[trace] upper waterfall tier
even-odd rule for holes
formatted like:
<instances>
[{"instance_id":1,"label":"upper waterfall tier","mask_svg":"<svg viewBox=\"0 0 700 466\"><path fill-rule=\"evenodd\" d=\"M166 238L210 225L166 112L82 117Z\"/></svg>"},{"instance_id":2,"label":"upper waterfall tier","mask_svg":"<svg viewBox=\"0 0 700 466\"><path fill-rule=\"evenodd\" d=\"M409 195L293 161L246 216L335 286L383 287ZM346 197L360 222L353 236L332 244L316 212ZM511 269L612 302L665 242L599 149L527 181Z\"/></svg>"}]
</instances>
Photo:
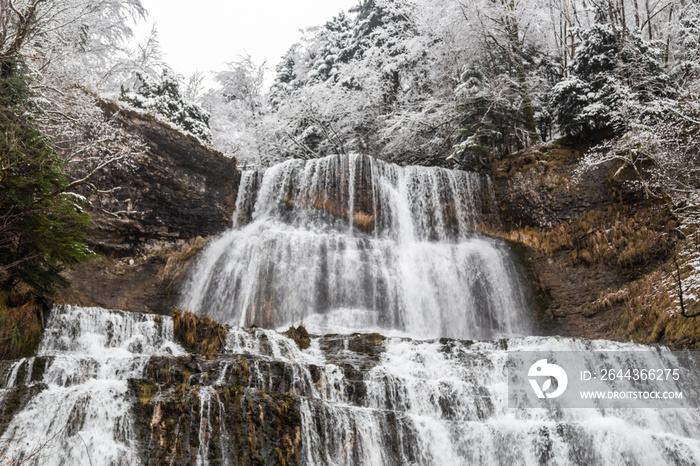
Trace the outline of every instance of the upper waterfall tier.
<instances>
[{"instance_id":1,"label":"upper waterfall tier","mask_svg":"<svg viewBox=\"0 0 700 466\"><path fill-rule=\"evenodd\" d=\"M364 156L333 156L311 161L290 160L262 172L246 172L242 179L233 229L211 244L203 254L189 280L181 303L182 307L235 325L277 327L303 322L309 330L318 333L373 330L396 331L418 337L490 338L496 336L521 334L527 331L526 304L516 269L505 243L477 234L480 227L497 225L496 205L489 178L474 173L426 167L401 167Z\"/></svg>"},{"instance_id":2,"label":"upper waterfall tier","mask_svg":"<svg viewBox=\"0 0 700 466\"><path fill-rule=\"evenodd\" d=\"M406 241L454 241L468 239L483 223L492 226L498 223L495 200L490 180L479 174L462 171L412 166L404 167L380 161L368 156L352 155L348 156L331 156L311 161L291 160L272 167L263 173L256 171L244 172L236 205L237 211L233 222L238 226L270 216L300 228L345 231L354 228L377 237L385 237Z\"/></svg>"}]
</instances>

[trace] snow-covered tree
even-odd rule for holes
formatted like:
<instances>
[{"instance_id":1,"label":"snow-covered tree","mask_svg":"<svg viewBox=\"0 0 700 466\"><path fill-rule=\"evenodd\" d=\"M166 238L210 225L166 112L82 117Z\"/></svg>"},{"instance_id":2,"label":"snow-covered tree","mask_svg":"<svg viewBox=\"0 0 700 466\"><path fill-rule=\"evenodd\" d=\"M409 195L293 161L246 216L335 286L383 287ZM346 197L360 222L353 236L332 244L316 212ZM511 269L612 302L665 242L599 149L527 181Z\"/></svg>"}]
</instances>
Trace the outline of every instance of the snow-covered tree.
<instances>
[{"instance_id":1,"label":"snow-covered tree","mask_svg":"<svg viewBox=\"0 0 700 466\"><path fill-rule=\"evenodd\" d=\"M700 213L700 154L697 136L700 132L700 85L695 64L686 60L698 52L693 31L698 23L696 6L688 5L668 23L668 42L648 42L636 31L615 30L606 17L582 33L582 41L568 78L554 87L554 107L564 128L570 135L595 130L608 139L589 150L581 162L581 171L605 163L618 163L616 175L626 169L634 171L633 183L648 196L668 199L679 214L697 217ZM669 50L673 50L673 57L669 57Z\"/></svg>"},{"instance_id":2,"label":"snow-covered tree","mask_svg":"<svg viewBox=\"0 0 700 466\"><path fill-rule=\"evenodd\" d=\"M568 76L556 85L552 91L552 110L563 133L574 135L598 131L602 134L623 134L633 120L656 110L653 101L669 96L672 92L671 81L663 69L660 60L662 51L657 45L644 40L639 34L632 31L619 31L600 13L598 21L588 29L581 32L582 39L575 58L568 70Z\"/></svg>"},{"instance_id":3,"label":"snow-covered tree","mask_svg":"<svg viewBox=\"0 0 700 466\"><path fill-rule=\"evenodd\" d=\"M98 107L97 91L105 73L122 54L122 47L131 34L129 25L133 19L142 17L145 12L139 0L109 0L102 2L93 2L86 0L0 0L0 67L4 75L18 74L30 86L34 112L33 125L53 138L54 146L63 158L69 177L69 183L86 183L94 172L117 163L129 163L132 154L141 150L140 143L127 135Z\"/></svg>"},{"instance_id":4,"label":"snow-covered tree","mask_svg":"<svg viewBox=\"0 0 700 466\"><path fill-rule=\"evenodd\" d=\"M636 123L652 124L676 91L670 76L680 75L693 56L681 54L680 36L692 46L693 17L686 1L672 0L650 3L615 0L476 0L468 3L449 0L364 0L347 14L340 14L323 26L307 29L276 66L275 80L267 96L253 85L254 93L244 90L255 75L252 69L227 70L229 79L244 87L229 96L248 95L253 99L225 98L223 92L209 94L205 100L211 112L215 144L226 152L270 160L292 157L316 157L335 152L360 151L397 162L475 166L564 133L575 134L590 130L618 131L619 136Z\"/></svg>"},{"instance_id":5,"label":"snow-covered tree","mask_svg":"<svg viewBox=\"0 0 700 466\"><path fill-rule=\"evenodd\" d=\"M692 86L694 82L700 79L700 3L693 1L688 3L679 12L677 20L671 24L675 37L674 61L672 67L672 75L680 87Z\"/></svg>"},{"instance_id":6,"label":"snow-covered tree","mask_svg":"<svg viewBox=\"0 0 700 466\"><path fill-rule=\"evenodd\" d=\"M530 2L498 0L466 3L461 6L466 28L474 30L475 41L470 48L470 54L463 55L462 70L455 92L462 115L452 154L449 158L467 166L478 165L537 143L541 139L537 131L539 127L542 139L550 135L550 119L543 102L552 73L553 64L557 60L546 53L545 34L540 25L541 10L532 11Z\"/></svg>"},{"instance_id":7,"label":"snow-covered tree","mask_svg":"<svg viewBox=\"0 0 700 466\"><path fill-rule=\"evenodd\" d=\"M136 73L137 84L133 89L122 88L120 99L139 109L143 109L161 116L183 130L207 142L212 138L208 125L209 115L197 105L185 101L181 92L179 80L166 70L162 74L158 80L154 79L150 76Z\"/></svg>"},{"instance_id":8,"label":"snow-covered tree","mask_svg":"<svg viewBox=\"0 0 700 466\"><path fill-rule=\"evenodd\" d=\"M110 70L112 61L132 34L129 24L132 18L144 16L145 11L139 0L108 0L97 2L86 0L0 0L0 58L4 63L9 57L21 55L26 58L30 58L29 63L42 78L49 79L51 71L59 68L70 69L75 79L85 83L96 83L101 77L98 70Z\"/></svg>"},{"instance_id":9,"label":"snow-covered tree","mask_svg":"<svg viewBox=\"0 0 700 466\"><path fill-rule=\"evenodd\" d=\"M219 87L208 91L199 99L211 116L210 123L213 144L226 155L235 157L244 164L257 164L267 150L267 133L262 129L263 119L267 112L267 106L263 93L264 74L266 69L265 63L257 65L251 56L244 56L228 64L225 70L214 73L214 78Z\"/></svg>"}]
</instances>

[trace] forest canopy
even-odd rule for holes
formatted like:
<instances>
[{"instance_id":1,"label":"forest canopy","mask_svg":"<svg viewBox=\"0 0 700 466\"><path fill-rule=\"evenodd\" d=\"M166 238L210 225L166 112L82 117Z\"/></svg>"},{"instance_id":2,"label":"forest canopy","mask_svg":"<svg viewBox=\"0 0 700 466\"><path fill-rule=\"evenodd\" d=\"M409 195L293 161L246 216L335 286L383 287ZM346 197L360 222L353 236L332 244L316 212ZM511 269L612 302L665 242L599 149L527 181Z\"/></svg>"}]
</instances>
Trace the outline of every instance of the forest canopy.
<instances>
[{"instance_id":1,"label":"forest canopy","mask_svg":"<svg viewBox=\"0 0 700 466\"><path fill-rule=\"evenodd\" d=\"M220 149L250 163L265 165L288 158L314 158L333 153L361 152L402 164L440 165L474 170L517 151L563 138L589 147L581 169L615 161L637 172L636 184L650 196L669 196L689 211L697 212L698 164L697 136L700 119L700 4L689 0L648 1L636 0L477 0L469 3L452 0L364 0L349 12L340 14L322 26L308 29L275 66L274 82L266 93L261 86L261 69L247 56L215 75L222 87L205 93L198 101L211 112L212 140Z\"/></svg>"}]
</instances>

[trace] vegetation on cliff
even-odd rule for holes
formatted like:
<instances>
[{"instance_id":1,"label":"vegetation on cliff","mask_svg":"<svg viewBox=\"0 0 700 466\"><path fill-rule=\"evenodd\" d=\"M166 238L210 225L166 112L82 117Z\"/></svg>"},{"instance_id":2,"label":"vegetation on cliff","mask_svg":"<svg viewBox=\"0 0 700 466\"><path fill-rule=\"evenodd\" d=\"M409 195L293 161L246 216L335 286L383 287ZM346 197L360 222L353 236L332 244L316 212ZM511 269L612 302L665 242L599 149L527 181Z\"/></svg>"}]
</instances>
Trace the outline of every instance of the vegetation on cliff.
<instances>
[{"instance_id":1,"label":"vegetation on cliff","mask_svg":"<svg viewBox=\"0 0 700 466\"><path fill-rule=\"evenodd\" d=\"M490 232L512 241L523 262L536 292L538 313L544 331L562 335L632 340L643 343L661 343L679 347L695 347L700 341L700 321L694 317L698 311L699 299L697 228L680 217L668 198L648 198L628 182L636 176L633 170L613 161L593 175L581 178L577 168L580 158L568 148L564 146L520 152L491 165L491 171L496 189L501 196L501 216L504 220L504 232Z\"/></svg>"},{"instance_id":2,"label":"vegetation on cliff","mask_svg":"<svg viewBox=\"0 0 700 466\"><path fill-rule=\"evenodd\" d=\"M68 154L61 153L57 139L61 132L55 132L57 119L76 123L79 118L64 114L62 105L70 102L75 93L68 82L61 82L60 74L43 74L36 71L42 65L63 63L60 58L76 35L82 34L82 45L88 51L90 44L104 40L113 43L123 36L126 30L114 26L115 16L120 19L124 5L112 10L106 5L90 9L78 1L61 5L35 0L20 2L1 0L0 6L0 156L0 290L11 299L3 299L3 305L14 310L4 315L5 332L14 335L18 328L25 328L27 335L32 335L31 312L12 304L13 296L32 294L37 297L54 294L57 288L69 284L62 272L67 268L96 256L87 248L85 231L90 225L90 216L82 210L86 207L85 199L74 192L77 186L86 183L95 172L122 156L110 152L105 142L101 156L95 156L90 147L82 147ZM72 178L66 176L66 165L85 160L85 167ZM76 29L76 18L93 23L89 35ZM48 101L49 95L40 89L51 89L64 100ZM98 128L92 127L98 141L102 136ZM75 125L69 125L63 134L71 133ZM109 53L110 47L103 47L101 53ZM53 78L59 80L55 87L50 84ZM80 107L75 105L73 114L79 113ZM65 94L57 89L65 85ZM73 58L86 58L84 54Z\"/></svg>"},{"instance_id":3,"label":"vegetation on cliff","mask_svg":"<svg viewBox=\"0 0 700 466\"><path fill-rule=\"evenodd\" d=\"M180 89L180 85L176 77L166 69L161 72L160 80L156 80L151 76L138 72L136 72L134 89L127 89L121 86L120 100L140 109L154 113L160 116L185 131L209 143L212 136L208 124L210 116L198 106L185 100Z\"/></svg>"},{"instance_id":4,"label":"vegetation on cliff","mask_svg":"<svg viewBox=\"0 0 700 466\"><path fill-rule=\"evenodd\" d=\"M200 317L188 311L185 312L175 309L172 314L174 325L175 340L192 352L200 354L209 355L223 351L225 347L226 336L227 332L224 326L208 317Z\"/></svg>"},{"instance_id":5,"label":"vegetation on cliff","mask_svg":"<svg viewBox=\"0 0 700 466\"><path fill-rule=\"evenodd\" d=\"M285 332L283 334L294 341L301 350L309 349L310 344L310 340L309 333L303 325L299 325L298 327L291 327Z\"/></svg>"},{"instance_id":6,"label":"vegetation on cliff","mask_svg":"<svg viewBox=\"0 0 700 466\"><path fill-rule=\"evenodd\" d=\"M32 356L38 347L41 335L44 314L47 310L47 303L41 299L33 296L29 293L16 291L0 293L0 360L15 359Z\"/></svg>"},{"instance_id":7,"label":"vegetation on cliff","mask_svg":"<svg viewBox=\"0 0 700 466\"><path fill-rule=\"evenodd\" d=\"M0 140L0 286L4 290L11 290L21 282L27 284L39 294L52 293L58 285L65 285L66 281L60 274L63 269L93 257L85 245L85 229L90 223L90 217L81 210L80 199L68 192L71 186L62 172L63 162L53 149L46 135L36 129L31 117L32 108L24 74L19 66L0 63L0 125L3 129Z\"/></svg>"},{"instance_id":8,"label":"vegetation on cliff","mask_svg":"<svg viewBox=\"0 0 700 466\"><path fill-rule=\"evenodd\" d=\"M138 71L151 68L154 50L136 58L125 51L124 42L131 34L129 23L146 12L138 0L116 0L96 3L83 0L53 1L34 0L18 1L0 0L0 155L2 163L0 178L0 291L5 296L23 296L21 302L40 302L59 291L63 302L95 304L80 290L64 290L72 277L107 300L123 290L96 290L95 277L105 277L91 264L86 266L91 275L72 274L70 268L96 256L90 249L107 255L103 260L118 269L114 256L129 254L152 275L143 283L151 283L154 296L143 299L149 303L132 306L122 297L109 307L167 311L172 305L169 288L189 258L169 265L165 256L163 267L155 268L157 250L163 255L200 235L213 234L229 224L238 180L234 161L202 146L198 141L153 118L120 107L97 96L114 95L120 84L132 85ZM35 326L41 326L41 315L23 305L15 306L13 298L3 305L3 334L17 336L17 332L33 342ZM7 354L17 355L24 352L16 348ZM123 271L115 270L113 275L124 276ZM182 214L190 224L175 217Z\"/></svg>"},{"instance_id":9,"label":"vegetation on cliff","mask_svg":"<svg viewBox=\"0 0 700 466\"><path fill-rule=\"evenodd\" d=\"M532 227L527 227L509 232L507 238L524 244L552 256L559 251L567 251L569 265L591 265L599 263L628 268L646 264L667 256L673 247L673 234L676 224L665 206L658 203L640 203L633 205L618 203L610 206L603 210L593 210L570 222L563 223L552 230L542 231Z\"/></svg>"}]
</instances>

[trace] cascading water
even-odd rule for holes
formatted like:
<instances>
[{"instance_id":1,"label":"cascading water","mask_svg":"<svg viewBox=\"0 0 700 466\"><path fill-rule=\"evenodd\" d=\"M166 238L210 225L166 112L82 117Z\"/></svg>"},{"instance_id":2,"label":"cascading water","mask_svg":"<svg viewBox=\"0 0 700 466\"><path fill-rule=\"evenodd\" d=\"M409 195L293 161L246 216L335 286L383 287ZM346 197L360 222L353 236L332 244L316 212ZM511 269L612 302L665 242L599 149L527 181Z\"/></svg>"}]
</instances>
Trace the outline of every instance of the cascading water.
<instances>
[{"instance_id":1,"label":"cascading water","mask_svg":"<svg viewBox=\"0 0 700 466\"><path fill-rule=\"evenodd\" d=\"M295 342L272 330L232 328L228 333L225 351L214 360L180 356L184 351L171 341L172 323L169 319L95 309L61 308L54 311L36 361L22 360L7 366L0 374L6 391L23 384L47 384L14 418L0 439L0 457L35 465L245 464L243 444L259 459L260 449L255 444L266 418L272 427L282 422L274 417L285 410L299 413L291 427L295 439L266 437L264 442L280 444L263 463L276 464L286 444L295 463L310 465L438 465L467 464L562 465L579 464L690 465L700 463L700 412L690 409L599 409L561 410L555 402L545 409L517 410L508 408L508 351L641 351L646 365L675 366L673 352L638 345L545 337L528 337L482 342L449 340L419 341L398 337L384 338L375 334L313 337L309 349L301 351ZM136 433L136 400L128 394L126 378L146 378L160 387L145 415L149 427ZM175 422L172 439L150 438L157 426ZM295 400L293 406L282 402L265 411L262 403L283 396ZM188 369L203 365L198 375L175 370L184 364ZM182 407L173 418L166 418L173 405ZM41 377L31 369L41 363L44 367ZM147 454L146 444L155 444L155 453ZM232 398L232 392L243 393L243 399ZM256 419L258 427L246 427ZM157 367L169 368L164 374Z\"/></svg>"},{"instance_id":2,"label":"cascading water","mask_svg":"<svg viewBox=\"0 0 700 466\"><path fill-rule=\"evenodd\" d=\"M491 342L423 342L397 338L387 339L382 346L383 352L376 365L366 371L362 381L361 397L349 396L350 390L341 390L334 397L343 401L330 403L327 397L313 394L301 401L304 420L304 449L306 464L339 465L343 464L514 465L613 465L698 464L700 456L700 415L697 410L675 409L596 409L562 410L554 403L547 409L516 410L508 408L508 384L507 351L643 351L647 363L653 362L660 367L674 367L674 357L670 351L649 353L649 349L639 345L539 337L529 337ZM349 357L350 351L342 349L334 358Z\"/></svg>"},{"instance_id":3,"label":"cascading water","mask_svg":"<svg viewBox=\"0 0 700 466\"><path fill-rule=\"evenodd\" d=\"M423 168L401 168L360 156L328 158L311 162L290 161L262 173L249 172L243 176L234 228L206 249L190 281L183 306L231 323L220 355L189 355L174 342L174 324L170 318L92 308L58 307L51 312L37 357L0 364L0 464L59 465L225 465L248 464L356 465L689 465L700 464L700 412L696 409L563 409L555 399L539 410L508 408L509 351L578 351L599 357L650 367L676 367L676 355L667 349L604 341L528 336L493 339L499 335L528 334L526 302L505 244L475 233L496 220L489 180L469 173ZM320 336L311 336L307 350L277 331L248 325L281 327L301 321ZM697 380L686 384L670 382L667 388L697 395ZM1 420L27 394L32 394L6 427ZM454 340L445 336L491 338L485 341ZM350 333L375 329L392 336Z\"/></svg>"},{"instance_id":4,"label":"cascading water","mask_svg":"<svg viewBox=\"0 0 700 466\"><path fill-rule=\"evenodd\" d=\"M477 234L480 227L498 222L489 179L472 173L434 168L394 166L366 156L332 157L305 162L291 159L262 173L245 172L241 183L234 228L213 243L202 256L186 288L181 307L235 325L279 328L302 322L314 334L363 331L401 332L416 337L488 338L526 333L528 329L525 297L505 243Z\"/></svg>"},{"instance_id":5,"label":"cascading water","mask_svg":"<svg viewBox=\"0 0 700 466\"><path fill-rule=\"evenodd\" d=\"M141 377L151 355L176 355L185 354L184 350L173 342L173 326L170 318L90 308L76 308L68 306L55 308L44 332L37 359L43 359L43 374L36 380L33 371L34 359L22 360L14 364L4 385L5 391L18 385L17 371L21 370L25 374L21 382L25 386L39 384L46 385L13 420L0 438L0 459L12 464L45 465L80 465L84 464L125 465L140 464L134 444L136 440L131 429L131 401L127 394L127 379Z\"/></svg>"},{"instance_id":6,"label":"cascading water","mask_svg":"<svg viewBox=\"0 0 700 466\"><path fill-rule=\"evenodd\" d=\"M415 337L493 338L500 335L529 334L526 306L514 266L503 243L476 233L486 224L497 222L489 180L474 174L430 168L402 168L362 156L332 157L308 162L290 161L263 172L244 173L233 229L212 244L204 254L184 293L183 307L240 326L282 327L300 321L315 334L376 330L388 335L395 331ZM305 464L696 464L700 459L700 418L695 410L559 410L508 410L506 350L597 350L644 349L633 345L532 337L474 344L422 342L393 338L383 342L381 355L362 370L361 381L347 367L357 367L357 355L348 349L351 336L334 353L335 366L317 346L329 343L323 339L315 340L310 351L293 353L272 331L233 332L229 350L287 362L290 392L300 395ZM256 359L252 370L259 389L273 389ZM670 355L658 355L658 362L669 363Z\"/></svg>"}]
</instances>

